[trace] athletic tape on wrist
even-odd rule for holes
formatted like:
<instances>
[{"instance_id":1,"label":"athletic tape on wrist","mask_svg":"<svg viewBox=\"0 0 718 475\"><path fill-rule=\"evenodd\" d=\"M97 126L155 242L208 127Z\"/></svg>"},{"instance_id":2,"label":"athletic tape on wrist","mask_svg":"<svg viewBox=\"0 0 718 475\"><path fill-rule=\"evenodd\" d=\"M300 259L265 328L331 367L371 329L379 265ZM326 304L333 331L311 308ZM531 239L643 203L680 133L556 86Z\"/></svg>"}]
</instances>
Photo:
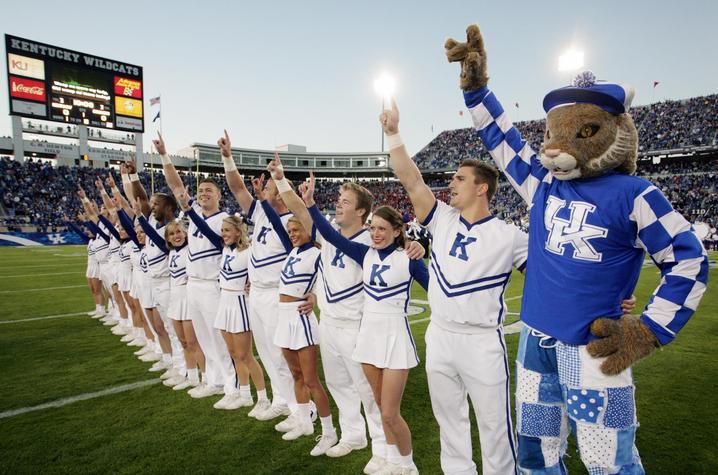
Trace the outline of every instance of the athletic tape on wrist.
<instances>
[{"instance_id":1,"label":"athletic tape on wrist","mask_svg":"<svg viewBox=\"0 0 718 475\"><path fill-rule=\"evenodd\" d=\"M222 156L225 172L229 172L238 170L232 156L231 155L228 157Z\"/></svg>"},{"instance_id":2,"label":"athletic tape on wrist","mask_svg":"<svg viewBox=\"0 0 718 475\"><path fill-rule=\"evenodd\" d=\"M128 175L124 174L123 174L121 178L122 178L122 183L125 184L130 184L131 182L131 181Z\"/></svg>"},{"instance_id":3,"label":"athletic tape on wrist","mask_svg":"<svg viewBox=\"0 0 718 475\"><path fill-rule=\"evenodd\" d=\"M283 174L283 166L284 165L280 164L276 167L276 169L270 172L272 178L275 182L279 181L277 179L277 172L280 171L282 172L282 176Z\"/></svg>"},{"instance_id":4,"label":"athletic tape on wrist","mask_svg":"<svg viewBox=\"0 0 718 475\"><path fill-rule=\"evenodd\" d=\"M391 135L387 135L387 139L388 149L391 150L400 147L404 145L402 138L399 133L398 133Z\"/></svg>"},{"instance_id":5,"label":"athletic tape on wrist","mask_svg":"<svg viewBox=\"0 0 718 475\"><path fill-rule=\"evenodd\" d=\"M172 163L172 162L169 156L165 154L160 156L162 164L165 165L171 165Z\"/></svg>"},{"instance_id":6,"label":"athletic tape on wrist","mask_svg":"<svg viewBox=\"0 0 718 475\"><path fill-rule=\"evenodd\" d=\"M129 175L131 183L132 182L140 181L139 175L136 173Z\"/></svg>"},{"instance_id":7,"label":"athletic tape on wrist","mask_svg":"<svg viewBox=\"0 0 718 475\"><path fill-rule=\"evenodd\" d=\"M280 179L282 180L275 180L276 187L280 194L281 193L291 191L291 187L287 179L285 178Z\"/></svg>"}]
</instances>

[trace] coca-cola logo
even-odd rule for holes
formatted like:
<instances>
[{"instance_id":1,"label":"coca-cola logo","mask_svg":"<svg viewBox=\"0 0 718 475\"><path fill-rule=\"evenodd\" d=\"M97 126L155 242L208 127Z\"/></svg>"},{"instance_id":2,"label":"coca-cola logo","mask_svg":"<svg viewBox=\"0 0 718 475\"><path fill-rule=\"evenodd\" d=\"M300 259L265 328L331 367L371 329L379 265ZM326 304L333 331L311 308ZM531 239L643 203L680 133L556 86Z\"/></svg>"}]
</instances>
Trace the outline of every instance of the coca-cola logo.
<instances>
[{"instance_id":1,"label":"coca-cola logo","mask_svg":"<svg viewBox=\"0 0 718 475\"><path fill-rule=\"evenodd\" d=\"M46 91L45 84L41 82L28 79L15 77L11 76L10 81L10 93L12 97L27 99L38 101L45 101L46 97Z\"/></svg>"}]
</instances>

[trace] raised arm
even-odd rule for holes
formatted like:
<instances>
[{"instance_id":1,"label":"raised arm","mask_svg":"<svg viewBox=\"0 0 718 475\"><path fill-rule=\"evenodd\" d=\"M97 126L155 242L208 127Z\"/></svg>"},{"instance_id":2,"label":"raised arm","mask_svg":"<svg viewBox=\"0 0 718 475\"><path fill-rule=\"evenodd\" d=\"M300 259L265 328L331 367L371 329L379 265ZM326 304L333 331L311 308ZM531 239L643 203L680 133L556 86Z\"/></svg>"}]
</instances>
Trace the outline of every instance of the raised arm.
<instances>
[{"instance_id":1,"label":"raised arm","mask_svg":"<svg viewBox=\"0 0 718 475\"><path fill-rule=\"evenodd\" d=\"M105 226L113 237L118 241L120 241L120 238L119 233L115 227L111 222L111 221L101 214L99 217L99 221L103 224L105 225Z\"/></svg>"},{"instance_id":2,"label":"raised arm","mask_svg":"<svg viewBox=\"0 0 718 475\"><path fill-rule=\"evenodd\" d=\"M134 229L133 219L132 219L123 208L118 211L118 218L121 224L127 233L129 238L134 242L137 247L142 247L139 241L136 233Z\"/></svg>"},{"instance_id":3,"label":"raised arm","mask_svg":"<svg viewBox=\"0 0 718 475\"><path fill-rule=\"evenodd\" d=\"M150 213L149 198L140 180L134 159L126 163L130 178L131 192L128 196L131 194L134 200L139 202L140 206L141 214L147 217Z\"/></svg>"},{"instance_id":4,"label":"raised arm","mask_svg":"<svg viewBox=\"0 0 718 475\"><path fill-rule=\"evenodd\" d=\"M399 122L399 112L396 103L392 98L391 110L384 110L380 117L380 122L388 140L391 166L395 174L407 192L412 203L417 218L422 221L426 218L433 208L436 201L434 194L426 184L416 164L409 155L399 134L398 126Z\"/></svg>"},{"instance_id":5,"label":"raised arm","mask_svg":"<svg viewBox=\"0 0 718 475\"><path fill-rule=\"evenodd\" d=\"M78 235L86 245L92 238L86 234L77 224L69 220L68 216L64 216L64 220L67 227Z\"/></svg>"},{"instance_id":6,"label":"raised arm","mask_svg":"<svg viewBox=\"0 0 718 475\"><path fill-rule=\"evenodd\" d=\"M448 61L461 63L461 87L464 92L464 99L480 138L498 167L527 204L531 204L536 190L548 171L541 166L534 152L509 119L502 106L487 86L488 80L486 54L483 38L477 25L470 25L467 29L467 43L460 43L452 39L446 40L445 47Z\"/></svg>"},{"instance_id":7,"label":"raised arm","mask_svg":"<svg viewBox=\"0 0 718 475\"><path fill-rule=\"evenodd\" d=\"M241 174L237 170L234 160L231 154L231 142L226 130L224 130L224 137L220 138L217 143L220 149L222 159L225 171L225 177L229 188L242 209L245 213L249 214L250 209L254 199L247 189Z\"/></svg>"},{"instance_id":8,"label":"raised arm","mask_svg":"<svg viewBox=\"0 0 718 475\"><path fill-rule=\"evenodd\" d=\"M176 196L177 193L185 190L182 180L167 153L166 146L163 138L158 131L158 139L153 140L153 144L161 159L163 167L163 172L168 186L172 192Z\"/></svg>"},{"instance_id":9,"label":"raised arm","mask_svg":"<svg viewBox=\"0 0 718 475\"><path fill-rule=\"evenodd\" d=\"M140 225L149 239L164 253L168 255L169 251L167 248L165 240L149 222L144 216L141 215L137 218Z\"/></svg>"},{"instance_id":10,"label":"raised arm","mask_svg":"<svg viewBox=\"0 0 718 475\"><path fill-rule=\"evenodd\" d=\"M316 204L312 204L308 209L313 221L315 227L325 240L347 255L360 265L362 265L365 256L370 246L349 240L343 236L336 230L331 225L321 213Z\"/></svg>"},{"instance_id":11,"label":"raised arm","mask_svg":"<svg viewBox=\"0 0 718 475\"><path fill-rule=\"evenodd\" d=\"M122 209L129 208L130 206L128 201L124 197L118 187L110 170L106 179L106 183L110 189L111 194L113 202L117 210ZM120 167L120 171L122 179L124 186L124 181L127 180L129 184L130 182L129 178L126 173L126 167L124 163Z\"/></svg>"},{"instance_id":12,"label":"raised arm","mask_svg":"<svg viewBox=\"0 0 718 475\"><path fill-rule=\"evenodd\" d=\"M224 243L220 235L214 232L206 222L192 207L189 202L189 196L186 190L181 191L176 194L179 206L182 210L192 221L198 228L203 235L208 238L215 248L221 251L224 247Z\"/></svg>"},{"instance_id":13,"label":"raised arm","mask_svg":"<svg viewBox=\"0 0 718 475\"><path fill-rule=\"evenodd\" d=\"M267 169L276 185L282 199L285 205L301 222L305 229L310 230L312 229L313 222L302 199L292 188L289 183L285 178L281 161L278 153L275 151L275 159L268 164Z\"/></svg>"}]
</instances>

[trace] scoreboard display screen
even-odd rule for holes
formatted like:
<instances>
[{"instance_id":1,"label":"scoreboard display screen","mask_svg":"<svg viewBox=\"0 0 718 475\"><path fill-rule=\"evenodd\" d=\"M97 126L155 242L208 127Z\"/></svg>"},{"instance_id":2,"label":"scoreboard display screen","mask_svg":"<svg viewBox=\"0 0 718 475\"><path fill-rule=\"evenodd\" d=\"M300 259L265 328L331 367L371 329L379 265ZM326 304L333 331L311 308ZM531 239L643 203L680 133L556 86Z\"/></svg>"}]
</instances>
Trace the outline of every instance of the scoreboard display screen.
<instances>
[{"instance_id":1,"label":"scoreboard display screen","mask_svg":"<svg viewBox=\"0 0 718 475\"><path fill-rule=\"evenodd\" d=\"M41 43L5 34L10 111L11 115L93 127L140 133L144 132L143 89L143 71L141 67Z\"/></svg>"}]
</instances>

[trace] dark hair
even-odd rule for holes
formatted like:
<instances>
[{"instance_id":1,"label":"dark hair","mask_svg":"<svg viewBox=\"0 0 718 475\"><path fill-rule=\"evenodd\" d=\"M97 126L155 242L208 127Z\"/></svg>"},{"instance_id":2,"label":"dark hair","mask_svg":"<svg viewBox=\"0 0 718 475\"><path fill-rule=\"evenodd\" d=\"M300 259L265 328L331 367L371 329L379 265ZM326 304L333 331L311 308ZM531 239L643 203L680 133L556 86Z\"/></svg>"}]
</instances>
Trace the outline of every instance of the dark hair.
<instances>
[{"instance_id":1,"label":"dark hair","mask_svg":"<svg viewBox=\"0 0 718 475\"><path fill-rule=\"evenodd\" d=\"M176 199L172 196L168 194L159 192L154 194L155 200L160 197L163 201L165 206L169 207L173 214L178 209L178 205Z\"/></svg>"},{"instance_id":2,"label":"dark hair","mask_svg":"<svg viewBox=\"0 0 718 475\"><path fill-rule=\"evenodd\" d=\"M474 168L475 178L475 183L480 184L484 183L488 185L487 196L487 201L491 202L496 192L498 185L499 172L494 166L482 160L471 159L467 159L461 162L460 167L470 167Z\"/></svg>"},{"instance_id":3,"label":"dark hair","mask_svg":"<svg viewBox=\"0 0 718 475\"><path fill-rule=\"evenodd\" d=\"M362 218L362 223L365 223L371 211L374 198L371 192L363 186L354 182L346 182L341 185L340 190L343 191L352 191L355 195L357 199L356 209L363 209L365 212Z\"/></svg>"},{"instance_id":4,"label":"dark hair","mask_svg":"<svg viewBox=\"0 0 718 475\"><path fill-rule=\"evenodd\" d=\"M397 247L404 248L407 241L404 224L401 214L394 208L387 205L383 205L374 210L373 216L379 216L388 222L394 230L399 230L400 234L395 238L394 243Z\"/></svg>"},{"instance_id":5,"label":"dark hair","mask_svg":"<svg viewBox=\"0 0 718 475\"><path fill-rule=\"evenodd\" d=\"M222 189L218 182L213 179L214 178L209 177L201 179L199 183L199 184L208 183L209 183L215 186L220 193L221 194Z\"/></svg>"}]
</instances>

